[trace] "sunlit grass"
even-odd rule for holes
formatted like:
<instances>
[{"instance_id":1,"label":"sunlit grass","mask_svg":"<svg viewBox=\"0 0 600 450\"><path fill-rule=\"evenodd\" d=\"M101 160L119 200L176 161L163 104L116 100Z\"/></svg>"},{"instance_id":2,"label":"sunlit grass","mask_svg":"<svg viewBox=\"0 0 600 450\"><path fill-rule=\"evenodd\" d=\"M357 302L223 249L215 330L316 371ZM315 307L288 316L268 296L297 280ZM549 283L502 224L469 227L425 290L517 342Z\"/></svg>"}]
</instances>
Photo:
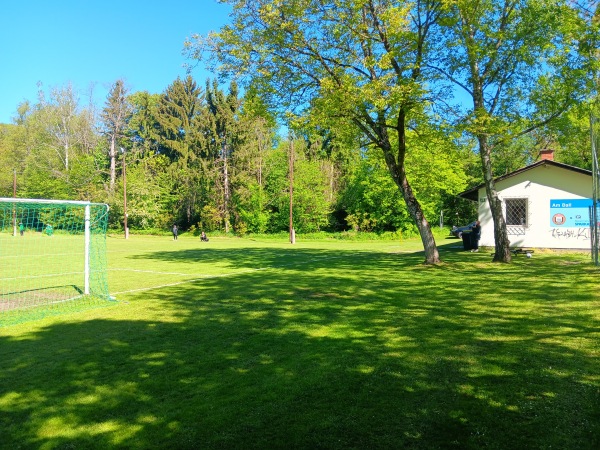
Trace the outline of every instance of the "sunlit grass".
<instances>
[{"instance_id":1,"label":"sunlit grass","mask_svg":"<svg viewBox=\"0 0 600 450\"><path fill-rule=\"evenodd\" d=\"M166 237L109 238L109 281L116 305L0 328L0 448L352 448L481 449L534 448L595 449L600 447L600 295L597 288L599 271L585 254L536 253L533 259L518 258L510 265L492 264L490 254L462 252L459 240L441 240L442 266L423 266L418 241L302 241L293 246L284 240L213 238L208 244L184 235L176 243Z\"/></svg>"}]
</instances>

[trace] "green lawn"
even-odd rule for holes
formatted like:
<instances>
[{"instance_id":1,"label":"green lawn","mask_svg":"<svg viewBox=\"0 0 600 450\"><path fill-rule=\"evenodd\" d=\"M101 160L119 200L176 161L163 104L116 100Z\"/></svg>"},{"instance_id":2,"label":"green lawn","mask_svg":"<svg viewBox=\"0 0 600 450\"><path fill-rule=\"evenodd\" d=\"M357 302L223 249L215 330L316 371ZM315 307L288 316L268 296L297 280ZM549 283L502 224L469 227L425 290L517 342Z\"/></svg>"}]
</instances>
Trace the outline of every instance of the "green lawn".
<instances>
[{"instance_id":1,"label":"green lawn","mask_svg":"<svg viewBox=\"0 0 600 450\"><path fill-rule=\"evenodd\" d=\"M600 449L600 270L591 264L589 255L537 252L532 259L517 257L511 265L492 264L490 253L463 253L459 240L439 239L444 265L424 266L419 241L303 241L300 235L295 246L284 241L216 238L205 244L184 235L176 243L167 237L108 238L109 288L118 301L113 305L0 328L0 449L109 448L146 449L267 449L278 448L319 449Z\"/></svg>"}]
</instances>

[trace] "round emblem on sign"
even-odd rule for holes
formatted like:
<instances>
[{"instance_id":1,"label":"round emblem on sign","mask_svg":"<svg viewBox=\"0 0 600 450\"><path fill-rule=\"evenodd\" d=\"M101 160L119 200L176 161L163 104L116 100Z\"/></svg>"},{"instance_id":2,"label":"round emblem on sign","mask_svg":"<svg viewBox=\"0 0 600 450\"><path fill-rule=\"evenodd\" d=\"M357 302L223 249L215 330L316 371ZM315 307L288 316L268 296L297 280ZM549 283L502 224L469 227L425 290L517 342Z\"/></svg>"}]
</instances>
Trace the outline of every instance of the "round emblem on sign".
<instances>
[{"instance_id":1,"label":"round emblem on sign","mask_svg":"<svg viewBox=\"0 0 600 450\"><path fill-rule=\"evenodd\" d=\"M563 214L557 213L552 218L553 223L557 225L564 225L565 221L566 223L566 218Z\"/></svg>"}]
</instances>

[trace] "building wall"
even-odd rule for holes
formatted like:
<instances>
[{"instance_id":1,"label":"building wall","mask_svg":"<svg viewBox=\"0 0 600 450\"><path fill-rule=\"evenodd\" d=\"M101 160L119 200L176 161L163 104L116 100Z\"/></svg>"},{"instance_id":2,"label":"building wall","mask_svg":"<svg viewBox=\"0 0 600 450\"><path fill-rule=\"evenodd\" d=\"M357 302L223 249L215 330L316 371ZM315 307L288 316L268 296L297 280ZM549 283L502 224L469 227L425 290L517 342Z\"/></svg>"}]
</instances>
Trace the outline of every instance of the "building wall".
<instances>
[{"instance_id":1,"label":"building wall","mask_svg":"<svg viewBox=\"0 0 600 450\"><path fill-rule=\"evenodd\" d=\"M496 187L500 199L527 198L527 220L524 226L507 226L511 247L555 248L560 249L590 249L589 214L584 206L592 194L592 177L587 175L559 167L544 165L517 174L506 179L497 182ZM482 227L480 246L494 246L493 222L484 187L479 192L478 212ZM505 204L503 200L503 213L506 218ZM568 200L581 200L573 202Z\"/></svg>"}]
</instances>

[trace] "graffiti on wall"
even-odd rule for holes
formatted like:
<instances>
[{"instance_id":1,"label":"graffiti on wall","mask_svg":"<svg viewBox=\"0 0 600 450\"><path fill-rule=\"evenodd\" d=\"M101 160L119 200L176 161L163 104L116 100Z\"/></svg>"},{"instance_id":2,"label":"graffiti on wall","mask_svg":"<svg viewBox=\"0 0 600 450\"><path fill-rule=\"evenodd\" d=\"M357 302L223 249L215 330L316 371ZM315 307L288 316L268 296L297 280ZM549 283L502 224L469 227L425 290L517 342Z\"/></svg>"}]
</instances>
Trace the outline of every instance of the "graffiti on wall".
<instances>
[{"instance_id":1,"label":"graffiti on wall","mask_svg":"<svg viewBox=\"0 0 600 450\"><path fill-rule=\"evenodd\" d=\"M589 240L590 238L590 228L566 228L562 229L558 228L552 228L551 231L552 238L557 239L566 239Z\"/></svg>"}]
</instances>

